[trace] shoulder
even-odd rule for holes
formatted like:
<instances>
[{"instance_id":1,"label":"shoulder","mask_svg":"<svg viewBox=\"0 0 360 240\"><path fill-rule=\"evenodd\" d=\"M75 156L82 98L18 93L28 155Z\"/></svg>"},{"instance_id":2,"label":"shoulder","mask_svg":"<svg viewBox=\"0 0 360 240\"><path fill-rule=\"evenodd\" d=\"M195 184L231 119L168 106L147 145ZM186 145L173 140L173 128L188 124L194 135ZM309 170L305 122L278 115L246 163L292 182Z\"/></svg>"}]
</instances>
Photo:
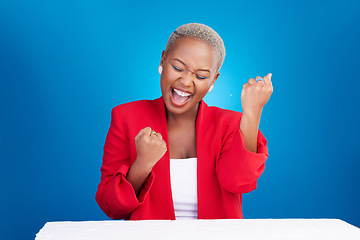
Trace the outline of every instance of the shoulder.
<instances>
[{"instance_id":1,"label":"shoulder","mask_svg":"<svg viewBox=\"0 0 360 240\"><path fill-rule=\"evenodd\" d=\"M202 101L201 111L199 116L199 124L204 131L209 131L211 130L221 134L220 135L222 136L229 133L234 132L239 126L242 114L241 112L219 108L214 106L210 107Z\"/></svg>"},{"instance_id":2,"label":"shoulder","mask_svg":"<svg viewBox=\"0 0 360 240\"><path fill-rule=\"evenodd\" d=\"M118 105L112 109L114 110L112 111L138 111L143 109L147 109L147 108L152 106L156 100L137 100L139 101L135 101L122 104Z\"/></svg>"},{"instance_id":3,"label":"shoulder","mask_svg":"<svg viewBox=\"0 0 360 240\"><path fill-rule=\"evenodd\" d=\"M163 110L164 106L162 98L156 98L158 99L150 100L141 100L125 103L117 106L112 109L112 113L120 113L126 115L128 115L134 117L139 116L143 116L147 114L154 114L158 113Z\"/></svg>"},{"instance_id":4,"label":"shoulder","mask_svg":"<svg viewBox=\"0 0 360 240\"><path fill-rule=\"evenodd\" d=\"M224 109L214 106L208 106L207 104L203 104L204 110L204 114L208 117L206 118L216 119L217 121L222 120L233 122L239 122L243 113L231 110L225 109Z\"/></svg>"},{"instance_id":5,"label":"shoulder","mask_svg":"<svg viewBox=\"0 0 360 240\"><path fill-rule=\"evenodd\" d=\"M198 116L198 130L199 136L212 136L212 141L217 142L221 147L224 142L227 139L232 135L238 130L242 114L241 112L219 108L219 107L212 106L210 107L202 103L201 110ZM202 140L207 141L206 138Z\"/></svg>"},{"instance_id":6,"label":"shoulder","mask_svg":"<svg viewBox=\"0 0 360 240\"><path fill-rule=\"evenodd\" d=\"M160 121L164 114L164 107L163 100L160 98L153 100L142 100L125 103L117 106L113 108L111 113L113 121L119 121L123 123L132 124L138 124L142 125L144 124L148 124L154 121Z\"/></svg>"}]
</instances>

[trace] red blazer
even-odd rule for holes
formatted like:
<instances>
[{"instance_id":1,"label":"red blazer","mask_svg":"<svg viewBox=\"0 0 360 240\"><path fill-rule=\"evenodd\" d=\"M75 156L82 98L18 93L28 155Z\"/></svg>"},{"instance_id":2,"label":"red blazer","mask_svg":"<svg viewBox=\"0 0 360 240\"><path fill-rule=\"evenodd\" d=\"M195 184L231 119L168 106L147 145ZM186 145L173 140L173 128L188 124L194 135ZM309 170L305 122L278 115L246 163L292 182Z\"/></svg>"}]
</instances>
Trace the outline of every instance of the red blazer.
<instances>
[{"instance_id":1,"label":"red blazer","mask_svg":"<svg viewBox=\"0 0 360 240\"><path fill-rule=\"evenodd\" d=\"M168 146L167 125L164 102L162 97L154 100L145 100L127 103L113 108L111 123L107 136L104 148L103 163L101 170L102 176L96 195L96 199L100 207L110 218L117 219L147 220L152 219L175 219L170 180L170 155L168 150L154 167L146 180L138 197L136 195L131 184L125 178L130 167L136 158L135 137L142 128L149 126L156 131L161 133ZM258 153L253 153L246 150L244 142L239 126L242 113L222 109L215 107L209 107L201 100L196 122L197 166L198 219L207 219L243 218L242 209L242 194L254 190L257 185L257 180L264 170L265 164L268 154L265 137L258 131Z\"/></svg>"}]
</instances>

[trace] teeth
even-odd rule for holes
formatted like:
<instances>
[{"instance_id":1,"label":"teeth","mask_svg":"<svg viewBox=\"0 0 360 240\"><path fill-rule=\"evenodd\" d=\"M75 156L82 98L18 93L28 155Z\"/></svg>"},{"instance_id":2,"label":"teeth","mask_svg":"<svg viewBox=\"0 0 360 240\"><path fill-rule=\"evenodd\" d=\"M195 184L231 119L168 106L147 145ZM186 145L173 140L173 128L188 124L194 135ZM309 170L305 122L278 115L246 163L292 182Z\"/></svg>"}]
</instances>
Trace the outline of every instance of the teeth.
<instances>
[{"instance_id":1,"label":"teeth","mask_svg":"<svg viewBox=\"0 0 360 240\"><path fill-rule=\"evenodd\" d=\"M173 88L175 92L179 95L183 97L187 97L191 95L191 94L183 92L174 88Z\"/></svg>"}]
</instances>

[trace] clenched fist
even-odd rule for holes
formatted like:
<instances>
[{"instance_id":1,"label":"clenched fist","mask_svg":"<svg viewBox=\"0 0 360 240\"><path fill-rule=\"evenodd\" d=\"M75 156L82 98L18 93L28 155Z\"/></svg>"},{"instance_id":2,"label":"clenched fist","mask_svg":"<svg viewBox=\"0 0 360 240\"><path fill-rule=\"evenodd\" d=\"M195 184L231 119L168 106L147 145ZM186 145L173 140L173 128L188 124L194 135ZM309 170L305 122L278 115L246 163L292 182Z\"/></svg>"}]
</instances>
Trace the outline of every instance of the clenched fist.
<instances>
[{"instance_id":1,"label":"clenched fist","mask_svg":"<svg viewBox=\"0 0 360 240\"><path fill-rule=\"evenodd\" d=\"M162 134L154 132L150 127L146 127L139 132L135 138L137 156L136 160L137 164L145 168L150 169L161 159L167 150L166 142L162 138Z\"/></svg>"},{"instance_id":2,"label":"clenched fist","mask_svg":"<svg viewBox=\"0 0 360 240\"><path fill-rule=\"evenodd\" d=\"M241 95L241 99L243 111L243 113L252 112L261 112L264 106L268 101L273 91L273 87L272 85L271 78L272 74L270 72L268 75L263 78L263 80L257 81L261 77L257 76L255 80L253 78L249 79L248 83L243 84L243 89Z\"/></svg>"}]
</instances>

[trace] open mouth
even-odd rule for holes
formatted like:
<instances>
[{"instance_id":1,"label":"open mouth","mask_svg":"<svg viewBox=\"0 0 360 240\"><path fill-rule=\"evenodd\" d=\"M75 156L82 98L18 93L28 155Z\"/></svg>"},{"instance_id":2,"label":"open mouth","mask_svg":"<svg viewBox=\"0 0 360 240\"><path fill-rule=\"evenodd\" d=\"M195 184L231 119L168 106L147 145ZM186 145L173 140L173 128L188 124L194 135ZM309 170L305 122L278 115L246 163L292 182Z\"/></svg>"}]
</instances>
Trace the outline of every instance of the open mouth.
<instances>
[{"instance_id":1,"label":"open mouth","mask_svg":"<svg viewBox=\"0 0 360 240\"><path fill-rule=\"evenodd\" d=\"M192 95L192 94L185 92L182 91L178 89L172 88L171 95L171 100L174 105L178 106L182 106L186 104L190 99Z\"/></svg>"}]
</instances>

